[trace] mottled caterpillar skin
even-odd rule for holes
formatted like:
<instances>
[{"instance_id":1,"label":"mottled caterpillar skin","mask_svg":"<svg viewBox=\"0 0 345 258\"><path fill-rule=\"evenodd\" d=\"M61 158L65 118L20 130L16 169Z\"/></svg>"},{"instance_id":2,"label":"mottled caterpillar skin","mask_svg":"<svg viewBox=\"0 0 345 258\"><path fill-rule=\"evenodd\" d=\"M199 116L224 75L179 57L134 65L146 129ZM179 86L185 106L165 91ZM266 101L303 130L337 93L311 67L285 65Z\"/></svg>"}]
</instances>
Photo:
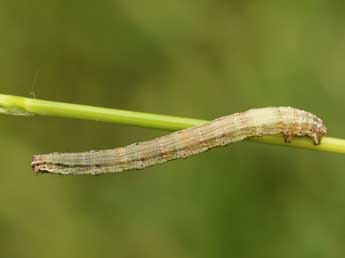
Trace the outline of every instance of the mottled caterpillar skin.
<instances>
[{"instance_id":1,"label":"mottled caterpillar skin","mask_svg":"<svg viewBox=\"0 0 345 258\"><path fill-rule=\"evenodd\" d=\"M92 151L80 153L54 153L34 156L32 164L33 170L38 173L74 174L72 175L113 173L137 169L141 169L171 160L185 158L208 150L215 147L228 145L227 144L240 141L248 137L268 135L272 135L282 133L288 143L295 136L308 136L312 138L315 144L320 144L321 138L325 135L327 130L321 119L311 113L301 110L289 107L269 107L267 108L251 109L245 112L237 113L219 118L203 125L175 132L165 136L148 141L133 144L123 147L108 150Z\"/></svg>"}]
</instances>

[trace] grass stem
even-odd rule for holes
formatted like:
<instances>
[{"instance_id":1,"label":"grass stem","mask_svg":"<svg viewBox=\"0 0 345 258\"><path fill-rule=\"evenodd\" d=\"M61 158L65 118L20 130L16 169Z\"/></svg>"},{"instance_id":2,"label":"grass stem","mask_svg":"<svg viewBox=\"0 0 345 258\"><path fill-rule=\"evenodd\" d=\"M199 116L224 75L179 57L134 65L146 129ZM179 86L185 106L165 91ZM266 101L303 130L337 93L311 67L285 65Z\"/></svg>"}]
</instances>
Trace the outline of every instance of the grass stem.
<instances>
[{"instance_id":1,"label":"grass stem","mask_svg":"<svg viewBox=\"0 0 345 258\"><path fill-rule=\"evenodd\" d=\"M209 121L204 120L164 115L130 111L83 105L51 101L8 95L0 94L0 113L12 115L38 115L98 121L151 128L175 131L203 124ZM303 137L296 138L290 143L285 143L283 138L279 135L272 135L274 136L252 137L247 140L263 143L280 145L329 152L345 154L345 139L341 139L329 137L323 137L321 145L315 146L309 138Z\"/></svg>"}]
</instances>

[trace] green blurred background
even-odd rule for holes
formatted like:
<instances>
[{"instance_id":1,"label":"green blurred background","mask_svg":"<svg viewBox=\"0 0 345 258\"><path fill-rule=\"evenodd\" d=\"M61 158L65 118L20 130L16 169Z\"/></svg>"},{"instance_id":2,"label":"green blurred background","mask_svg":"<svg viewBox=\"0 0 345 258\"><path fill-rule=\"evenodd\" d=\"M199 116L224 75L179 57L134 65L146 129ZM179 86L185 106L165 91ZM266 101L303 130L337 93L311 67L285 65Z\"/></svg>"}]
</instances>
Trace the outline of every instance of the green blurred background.
<instances>
[{"instance_id":1,"label":"green blurred background","mask_svg":"<svg viewBox=\"0 0 345 258\"><path fill-rule=\"evenodd\" d=\"M67 177L47 175L37 176L30 169L32 154L59 151L78 151L116 147L166 134L162 131L85 121L42 117L19 117L1 116L0 195L0 257L292 257L345 257L345 156L245 142L214 150L188 159L168 163L139 172L108 176ZM345 54L345 1L224 1L219 0L159 1L155 0L111 1L46 1L40 0L22 1L0 0L0 93L27 96L33 91L37 98L205 119L210 119L255 107L290 105L316 113L325 120L331 136L344 138Z\"/></svg>"}]
</instances>

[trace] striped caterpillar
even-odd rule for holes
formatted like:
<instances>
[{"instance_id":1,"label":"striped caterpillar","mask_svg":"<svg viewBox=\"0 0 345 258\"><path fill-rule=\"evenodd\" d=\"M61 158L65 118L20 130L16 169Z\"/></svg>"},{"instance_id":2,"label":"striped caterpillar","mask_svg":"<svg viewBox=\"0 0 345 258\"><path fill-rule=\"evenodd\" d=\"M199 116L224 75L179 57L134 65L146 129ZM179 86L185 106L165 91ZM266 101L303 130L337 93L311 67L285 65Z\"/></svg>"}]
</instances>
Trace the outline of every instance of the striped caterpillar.
<instances>
[{"instance_id":1,"label":"striped caterpillar","mask_svg":"<svg viewBox=\"0 0 345 258\"><path fill-rule=\"evenodd\" d=\"M73 174L72 175L113 173L137 169L142 169L171 160L185 158L208 150L220 146L224 146L231 143L240 141L248 137L270 135L281 133L284 137L286 142L290 142L294 136L309 136L314 142L315 145L320 144L321 138L325 135L327 130L321 119L311 113L301 110L289 107L268 107L266 108L251 109L245 112L230 115L222 117L202 125L182 130L148 141L133 144L123 147L106 150L93 151L78 153L55 153L39 155L35 155L31 164L34 171L38 173Z\"/></svg>"}]
</instances>

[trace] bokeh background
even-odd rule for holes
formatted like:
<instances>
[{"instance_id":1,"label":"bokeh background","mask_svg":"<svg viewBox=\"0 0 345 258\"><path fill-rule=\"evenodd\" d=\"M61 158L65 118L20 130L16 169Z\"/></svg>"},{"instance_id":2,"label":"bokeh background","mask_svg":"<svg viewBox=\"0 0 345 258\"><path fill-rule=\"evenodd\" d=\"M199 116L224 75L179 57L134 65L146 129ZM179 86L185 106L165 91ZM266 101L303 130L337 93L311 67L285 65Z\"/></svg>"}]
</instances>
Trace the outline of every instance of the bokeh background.
<instances>
[{"instance_id":1,"label":"bokeh background","mask_svg":"<svg viewBox=\"0 0 345 258\"><path fill-rule=\"evenodd\" d=\"M245 142L214 150L188 159L168 163L139 172L110 176L65 177L48 175L35 176L30 167L32 154L59 151L78 151L116 147L166 134L162 131L86 121L41 117L20 117L0 116L0 135L0 257L290 257L345 257L345 158L340 155ZM344 106L345 86L345 1L245 1L197 0L181 1L135 0L131 1L43 0L20 1L0 0L0 93L53 100L205 119L210 119L255 107L288 105L314 112L326 121L330 136L345 138Z\"/></svg>"}]
</instances>

